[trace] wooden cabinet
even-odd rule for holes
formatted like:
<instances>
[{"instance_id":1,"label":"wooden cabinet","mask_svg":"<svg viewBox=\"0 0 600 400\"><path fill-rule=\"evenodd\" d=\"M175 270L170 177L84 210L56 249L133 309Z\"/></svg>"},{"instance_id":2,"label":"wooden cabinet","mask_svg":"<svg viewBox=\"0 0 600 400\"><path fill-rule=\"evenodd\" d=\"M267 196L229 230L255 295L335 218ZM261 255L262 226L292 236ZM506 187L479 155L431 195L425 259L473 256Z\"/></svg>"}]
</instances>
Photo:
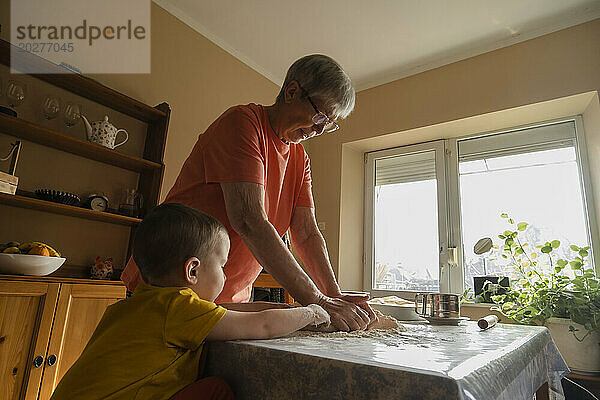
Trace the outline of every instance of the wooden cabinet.
<instances>
[{"instance_id":1,"label":"wooden cabinet","mask_svg":"<svg viewBox=\"0 0 600 400\"><path fill-rule=\"evenodd\" d=\"M58 298L60 283L19 282L0 281L0 337L2 341L0 345L0 399L36 399L43 372L43 360L37 368L33 366L34 359L44 359L50 336L55 309Z\"/></svg>"},{"instance_id":2,"label":"wooden cabinet","mask_svg":"<svg viewBox=\"0 0 600 400\"><path fill-rule=\"evenodd\" d=\"M125 287L119 284L97 284L79 283L75 280L62 281L50 278L35 281L31 278L17 278L10 280L3 278L0 282L0 398L9 400L18 399L33 399L48 400L60 380L80 355L107 307L125 297Z\"/></svg>"}]
</instances>

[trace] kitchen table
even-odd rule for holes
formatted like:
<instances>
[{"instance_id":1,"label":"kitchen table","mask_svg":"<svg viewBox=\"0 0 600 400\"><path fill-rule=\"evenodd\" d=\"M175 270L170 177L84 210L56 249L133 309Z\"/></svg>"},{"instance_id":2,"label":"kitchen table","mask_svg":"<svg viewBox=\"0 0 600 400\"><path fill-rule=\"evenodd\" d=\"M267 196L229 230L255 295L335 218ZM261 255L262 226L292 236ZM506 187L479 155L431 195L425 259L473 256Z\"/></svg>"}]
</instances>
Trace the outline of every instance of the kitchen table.
<instances>
[{"instance_id":1,"label":"kitchen table","mask_svg":"<svg viewBox=\"0 0 600 400\"><path fill-rule=\"evenodd\" d=\"M322 334L302 332L278 339L217 342L208 344L205 374L223 377L230 383L237 399L447 399L456 400L479 399L483 400L504 399L509 400L532 399L536 392L552 399L563 399L560 379L569 372L546 327L499 324L482 332L474 322L468 321L456 326L433 326L426 323L405 325L406 331L382 331Z\"/></svg>"}]
</instances>

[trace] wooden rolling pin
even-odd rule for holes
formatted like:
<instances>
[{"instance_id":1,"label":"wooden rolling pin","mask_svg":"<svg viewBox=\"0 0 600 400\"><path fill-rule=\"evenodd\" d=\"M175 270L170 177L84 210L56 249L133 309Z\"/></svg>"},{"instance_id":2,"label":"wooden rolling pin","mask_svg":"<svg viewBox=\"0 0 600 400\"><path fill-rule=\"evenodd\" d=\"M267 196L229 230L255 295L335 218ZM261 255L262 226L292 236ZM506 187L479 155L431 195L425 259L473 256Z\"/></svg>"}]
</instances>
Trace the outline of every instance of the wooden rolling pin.
<instances>
[{"instance_id":1,"label":"wooden rolling pin","mask_svg":"<svg viewBox=\"0 0 600 400\"><path fill-rule=\"evenodd\" d=\"M497 316L492 314L487 316L480 319L479 319L477 323L480 328L480 329L485 330L495 326L498 321L498 317Z\"/></svg>"}]
</instances>

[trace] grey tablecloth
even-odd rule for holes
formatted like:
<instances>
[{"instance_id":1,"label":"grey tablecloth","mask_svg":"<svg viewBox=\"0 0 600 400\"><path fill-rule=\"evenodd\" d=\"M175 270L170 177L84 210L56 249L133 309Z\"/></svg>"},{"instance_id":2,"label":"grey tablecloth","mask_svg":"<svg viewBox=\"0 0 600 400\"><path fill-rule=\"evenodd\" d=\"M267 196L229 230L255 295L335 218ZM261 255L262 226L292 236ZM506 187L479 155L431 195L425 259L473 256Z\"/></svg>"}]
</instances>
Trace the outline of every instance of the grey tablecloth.
<instances>
[{"instance_id":1,"label":"grey tablecloth","mask_svg":"<svg viewBox=\"0 0 600 400\"><path fill-rule=\"evenodd\" d=\"M569 370L553 342L547 328L499 324L486 331L480 331L474 322L464 322L459 326L432 326L428 324L405 325L406 332L380 331L375 334L308 334L303 332L279 339L236 341L209 344L205 374L224 377L231 385L238 399L479 399L483 400L504 399L508 400L531 399L536 390L545 382L549 383L551 398L563 398L560 380Z\"/></svg>"}]
</instances>

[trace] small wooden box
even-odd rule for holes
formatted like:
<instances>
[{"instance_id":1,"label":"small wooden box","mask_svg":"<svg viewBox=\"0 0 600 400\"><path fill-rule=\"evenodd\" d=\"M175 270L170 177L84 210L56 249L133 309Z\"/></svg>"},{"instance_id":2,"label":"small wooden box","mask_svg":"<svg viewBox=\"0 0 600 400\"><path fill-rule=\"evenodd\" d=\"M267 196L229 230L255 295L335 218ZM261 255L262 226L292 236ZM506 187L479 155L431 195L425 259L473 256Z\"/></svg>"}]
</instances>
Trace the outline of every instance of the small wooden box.
<instances>
[{"instance_id":1,"label":"small wooden box","mask_svg":"<svg viewBox=\"0 0 600 400\"><path fill-rule=\"evenodd\" d=\"M18 183L18 177L0 171L0 193L15 194L17 189Z\"/></svg>"}]
</instances>

